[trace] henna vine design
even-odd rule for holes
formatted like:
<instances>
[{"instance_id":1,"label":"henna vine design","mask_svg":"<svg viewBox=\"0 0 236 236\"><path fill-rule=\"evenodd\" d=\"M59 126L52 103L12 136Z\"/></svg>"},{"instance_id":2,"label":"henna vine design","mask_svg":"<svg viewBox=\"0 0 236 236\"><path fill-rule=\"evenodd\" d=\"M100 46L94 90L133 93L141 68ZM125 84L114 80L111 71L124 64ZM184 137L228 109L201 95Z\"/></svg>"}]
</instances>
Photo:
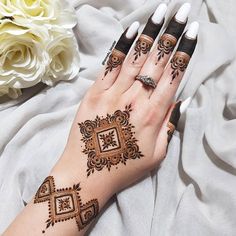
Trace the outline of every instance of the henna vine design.
<instances>
[{"instance_id":1,"label":"henna vine design","mask_svg":"<svg viewBox=\"0 0 236 236\"><path fill-rule=\"evenodd\" d=\"M190 56L184 52L183 52L177 51L174 56L171 60L171 68L173 69L171 73L172 77L170 84L172 84L173 80L177 77L178 77L180 72L184 72L187 67L188 64L190 59Z\"/></svg>"},{"instance_id":2,"label":"henna vine design","mask_svg":"<svg viewBox=\"0 0 236 236\"><path fill-rule=\"evenodd\" d=\"M131 110L131 105L125 107L125 111L117 110L112 115L108 114L105 118L97 116L95 120L86 120L85 122L79 123L80 131L82 135L82 140L85 144L83 152L86 154L88 159L87 164L87 177L96 170L101 171L105 167L110 171L111 167L120 163L126 165L126 161L132 159L138 159L144 156L139 149L133 130L134 126L129 123L130 114Z\"/></svg>"},{"instance_id":3,"label":"henna vine design","mask_svg":"<svg viewBox=\"0 0 236 236\"><path fill-rule=\"evenodd\" d=\"M116 68L122 64L125 57L125 54L118 50L114 49L113 50L110 56L109 57L105 70L105 72L104 77L115 68Z\"/></svg>"},{"instance_id":4,"label":"henna vine design","mask_svg":"<svg viewBox=\"0 0 236 236\"><path fill-rule=\"evenodd\" d=\"M150 50L152 46L153 42L153 39L150 37L146 35L142 34L138 40L137 41L135 45L134 51L135 49L135 51L133 55L134 55L134 59L133 64L141 55L142 54L147 54Z\"/></svg>"},{"instance_id":5,"label":"henna vine design","mask_svg":"<svg viewBox=\"0 0 236 236\"><path fill-rule=\"evenodd\" d=\"M53 176L48 176L44 181L39 188L35 196L34 203L39 203L48 201L49 211L49 218L46 222L46 229L51 226L54 226L55 223L60 222L66 221L75 218L79 231L86 227L98 214L99 210L99 205L97 199L93 199L84 204L83 204L79 194L80 189L80 184L76 184L71 188L56 189L54 180ZM41 233L45 233L44 229Z\"/></svg>"},{"instance_id":6,"label":"henna vine design","mask_svg":"<svg viewBox=\"0 0 236 236\"><path fill-rule=\"evenodd\" d=\"M173 36L169 34L163 34L160 39L158 43L158 48L157 46L158 51L157 56L157 61L159 61L165 56L163 55L167 55L170 54L173 50L177 42L177 39ZM156 62L156 66L157 64L159 62Z\"/></svg>"}]
</instances>

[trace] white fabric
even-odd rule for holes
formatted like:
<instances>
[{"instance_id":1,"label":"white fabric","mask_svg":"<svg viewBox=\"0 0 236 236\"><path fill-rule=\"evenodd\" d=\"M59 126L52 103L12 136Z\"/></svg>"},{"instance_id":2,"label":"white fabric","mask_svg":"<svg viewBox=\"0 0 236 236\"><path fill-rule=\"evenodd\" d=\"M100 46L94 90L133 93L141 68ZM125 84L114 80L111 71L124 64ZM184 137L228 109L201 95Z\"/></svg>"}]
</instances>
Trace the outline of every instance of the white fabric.
<instances>
[{"instance_id":1,"label":"white fabric","mask_svg":"<svg viewBox=\"0 0 236 236\"><path fill-rule=\"evenodd\" d=\"M183 99L189 96L194 96L193 101L185 116L181 118L180 133L176 133L171 143L167 158L159 169L154 171L141 182L123 191L113 198L100 215L95 225L91 228L90 235L107 235L111 236L128 235L135 236L158 235L163 236L167 235L196 236L201 235L228 236L235 235L236 229L235 219L236 215L236 158L236 80L235 76L236 72L234 57L235 51L234 44L236 33L236 26L235 19L236 5L234 0L192 0L192 9L189 21L200 20L199 42L191 63L178 91L177 96ZM70 82L61 82L53 88L38 87L24 91L24 96L17 101L5 102L0 107L0 233L4 230L34 194L41 181L45 178L63 150L79 102L95 78L103 60L114 39L118 38L123 29L135 20L139 20L143 24L161 1L153 0L75 0L70 1L76 8L79 23L75 30L80 46L82 70L78 78ZM175 0L169 2L168 15L172 15L183 1Z\"/></svg>"}]
</instances>

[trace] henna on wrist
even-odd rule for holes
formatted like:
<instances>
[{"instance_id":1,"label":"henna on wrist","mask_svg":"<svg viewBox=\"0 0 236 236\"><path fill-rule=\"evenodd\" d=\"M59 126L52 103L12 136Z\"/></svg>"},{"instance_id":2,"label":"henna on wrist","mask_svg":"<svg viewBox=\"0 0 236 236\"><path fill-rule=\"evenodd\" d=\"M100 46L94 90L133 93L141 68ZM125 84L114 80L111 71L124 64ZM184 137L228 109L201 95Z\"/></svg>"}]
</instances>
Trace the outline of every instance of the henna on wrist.
<instances>
[{"instance_id":1,"label":"henna on wrist","mask_svg":"<svg viewBox=\"0 0 236 236\"><path fill-rule=\"evenodd\" d=\"M84 122L78 123L84 144L84 148L83 153L87 154L87 176L88 176L95 171L100 171L106 167L110 171L111 167L119 164L120 163L126 165L127 160L136 159L143 157L143 155L139 149L139 147L137 144L137 139L135 138L134 127L129 121L131 109L131 105L125 107L124 111L119 110L115 111L112 115L109 114L105 117L101 117L97 116L95 120L87 120Z\"/></svg>"},{"instance_id":2,"label":"henna on wrist","mask_svg":"<svg viewBox=\"0 0 236 236\"><path fill-rule=\"evenodd\" d=\"M99 209L99 205L97 199L93 199L83 204L79 193L81 189L80 183L76 184L72 187L59 189L56 189L55 185L54 176L48 176L41 185L38 190L35 196L34 201L35 204L44 202L48 202L49 219L46 222L46 229L41 232L45 234L45 230L49 227L52 226L56 223L65 221L75 219L79 231L83 229L90 224L93 219L98 215Z\"/></svg>"}]
</instances>

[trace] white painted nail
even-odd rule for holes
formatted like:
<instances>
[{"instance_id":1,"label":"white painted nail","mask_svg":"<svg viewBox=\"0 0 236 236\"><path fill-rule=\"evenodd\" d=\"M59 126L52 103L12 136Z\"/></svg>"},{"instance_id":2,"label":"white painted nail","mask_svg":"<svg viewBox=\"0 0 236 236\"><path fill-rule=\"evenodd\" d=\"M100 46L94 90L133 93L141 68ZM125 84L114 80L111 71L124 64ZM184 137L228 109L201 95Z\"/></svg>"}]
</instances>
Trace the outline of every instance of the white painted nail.
<instances>
[{"instance_id":1,"label":"white painted nail","mask_svg":"<svg viewBox=\"0 0 236 236\"><path fill-rule=\"evenodd\" d=\"M187 29L186 35L187 37L192 39L196 39L199 29L199 23L196 21L192 22L189 26L188 31Z\"/></svg>"},{"instance_id":2,"label":"white painted nail","mask_svg":"<svg viewBox=\"0 0 236 236\"><path fill-rule=\"evenodd\" d=\"M128 29L126 33L126 37L129 39L131 39L137 34L140 24L138 21L136 21L132 23Z\"/></svg>"},{"instance_id":3,"label":"white painted nail","mask_svg":"<svg viewBox=\"0 0 236 236\"><path fill-rule=\"evenodd\" d=\"M162 23L166 13L167 9L167 5L165 3L161 3L157 8L152 17L152 20L154 24L160 24Z\"/></svg>"},{"instance_id":4,"label":"white painted nail","mask_svg":"<svg viewBox=\"0 0 236 236\"><path fill-rule=\"evenodd\" d=\"M189 3L184 3L179 9L176 14L175 17L177 21L185 23L186 21L191 8L191 4Z\"/></svg>"},{"instance_id":5,"label":"white painted nail","mask_svg":"<svg viewBox=\"0 0 236 236\"><path fill-rule=\"evenodd\" d=\"M180 113L182 114L186 111L192 100L191 96L190 98L189 96L186 100L181 103L180 108Z\"/></svg>"}]
</instances>

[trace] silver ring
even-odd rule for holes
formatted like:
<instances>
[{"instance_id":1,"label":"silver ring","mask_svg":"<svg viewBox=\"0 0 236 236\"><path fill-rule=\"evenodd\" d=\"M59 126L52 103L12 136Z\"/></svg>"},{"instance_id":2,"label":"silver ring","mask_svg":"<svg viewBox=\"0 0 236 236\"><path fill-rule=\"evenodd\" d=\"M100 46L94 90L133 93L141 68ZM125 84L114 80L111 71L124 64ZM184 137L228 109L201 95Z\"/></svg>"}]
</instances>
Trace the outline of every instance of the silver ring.
<instances>
[{"instance_id":1,"label":"silver ring","mask_svg":"<svg viewBox=\"0 0 236 236\"><path fill-rule=\"evenodd\" d=\"M154 89L155 89L157 85L156 84L156 83L151 77L147 76L137 75L135 78L135 79L140 81L141 82L145 85L153 88Z\"/></svg>"}]
</instances>

